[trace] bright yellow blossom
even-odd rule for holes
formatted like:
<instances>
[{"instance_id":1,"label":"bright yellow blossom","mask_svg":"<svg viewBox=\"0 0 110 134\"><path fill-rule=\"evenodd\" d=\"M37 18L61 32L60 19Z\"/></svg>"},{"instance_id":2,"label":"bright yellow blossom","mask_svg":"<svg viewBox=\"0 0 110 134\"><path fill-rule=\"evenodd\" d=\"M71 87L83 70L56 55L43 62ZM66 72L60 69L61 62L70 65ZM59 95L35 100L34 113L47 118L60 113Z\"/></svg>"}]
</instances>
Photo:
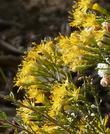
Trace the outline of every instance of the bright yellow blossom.
<instances>
[{"instance_id":1,"label":"bright yellow blossom","mask_svg":"<svg viewBox=\"0 0 110 134\"><path fill-rule=\"evenodd\" d=\"M28 88L30 89L27 91L28 96L30 99L34 99L35 103L44 103L45 99L44 100L45 96L44 98L44 93L39 89L38 88L36 85L32 85Z\"/></svg>"},{"instance_id":2,"label":"bright yellow blossom","mask_svg":"<svg viewBox=\"0 0 110 134\"><path fill-rule=\"evenodd\" d=\"M49 124L43 126L43 130L49 134L55 134L55 130L59 129L58 128L58 126L52 125L47 125Z\"/></svg>"},{"instance_id":3,"label":"bright yellow blossom","mask_svg":"<svg viewBox=\"0 0 110 134\"><path fill-rule=\"evenodd\" d=\"M49 115L53 117L57 115L58 115L58 113L61 109L62 106L64 102L63 103L64 99L65 95L66 97L66 91L67 93L65 85L62 85L58 84L60 85L56 85L53 87L52 94L52 101L53 101L51 109L49 112Z\"/></svg>"},{"instance_id":4,"label":"bright yellow blossom","mask_svg":"<svg viewBox=\"0 0 110 134\"><path fill-rule=\"evenodd\" d=\"M71 16L72 19L70 23L70 26L75 27L73 26L80 27L89 27L93 26L91 27L99 26L100 24L98 20L96 15L93 13L88 11L88 10L93 9L99 9L99 5L97 4L93 4L93 1L91 0L79 0L75 7L75 9L73 6L73 10L71 14L72 18ZM97 7L95 6L98 5Z\"/></svg>"},{"instance_id":5,"label":"bright yellow blossom","mask_svg":"<svg viewBox=\"0 0 110 134\"><path fill-rule=\"evenodd\" d=\"M17 109L17 115L21 117L24 123L28 125L29 124L31 119L31 115L33 111L32 110L28 108L26 108L30 106L29 102L27 100L23 100L22 104L24 105L19 106L21 107ZM27 107L22 106L25 105Z\"/></svg>"}]
</instances>

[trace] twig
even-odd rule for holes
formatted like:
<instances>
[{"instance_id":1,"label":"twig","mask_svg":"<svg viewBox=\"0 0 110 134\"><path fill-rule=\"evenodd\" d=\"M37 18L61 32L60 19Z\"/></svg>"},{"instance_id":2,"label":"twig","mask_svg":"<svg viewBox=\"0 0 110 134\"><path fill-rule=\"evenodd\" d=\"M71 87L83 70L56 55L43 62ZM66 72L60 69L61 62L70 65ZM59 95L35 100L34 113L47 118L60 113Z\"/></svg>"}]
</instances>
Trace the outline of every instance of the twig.
<instances>
[{"instance_id":1,"label":"twig","mask_svg":"<svg viewBox=\"0 0 110 134\"><path fill-rule=\"evenodd\" d=\"M0 40L0 48L9 52L13 54L20 55L24 54L22 53L24 52L22 52L8 43L5 41L1 39Z\"/></svg>"}]
</instances>

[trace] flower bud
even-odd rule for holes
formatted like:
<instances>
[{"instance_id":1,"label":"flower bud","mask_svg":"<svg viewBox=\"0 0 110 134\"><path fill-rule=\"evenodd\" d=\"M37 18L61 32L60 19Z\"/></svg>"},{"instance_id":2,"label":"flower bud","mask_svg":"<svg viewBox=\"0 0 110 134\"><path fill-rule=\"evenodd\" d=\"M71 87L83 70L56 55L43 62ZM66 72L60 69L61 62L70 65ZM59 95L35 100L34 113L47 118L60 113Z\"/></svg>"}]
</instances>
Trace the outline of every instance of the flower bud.
<instances>
[{"instance_id":1,"label":"flower bud","mask_svg":"<svg viewBox=\"0 0 110 134\"><path fill-rule=\"evenodd\" d=\"M102 25L105 30L110 31L110 23L106 22L103 22Z\"/></svg>"}]
</instances>

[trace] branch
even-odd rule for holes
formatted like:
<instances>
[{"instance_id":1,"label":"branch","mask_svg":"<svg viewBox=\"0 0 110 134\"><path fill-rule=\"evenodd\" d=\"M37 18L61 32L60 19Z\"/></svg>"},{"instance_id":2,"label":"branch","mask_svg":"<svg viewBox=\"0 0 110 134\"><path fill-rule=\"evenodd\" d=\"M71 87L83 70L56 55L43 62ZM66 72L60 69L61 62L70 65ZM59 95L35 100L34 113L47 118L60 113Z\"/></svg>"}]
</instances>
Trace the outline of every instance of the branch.
<instances>
[{"instance_id":1,"label":"branch","mask_svg":"<svg viewBox=\"0 0 110 134\"><path fill-rule=\"evenodd\" d=\"M22 55L24 53L22 52L8 43L5 41L1 39L0 40L0 48L3 50L7 51L9 53L17 55Z\"/></svg>"}]
</instances>

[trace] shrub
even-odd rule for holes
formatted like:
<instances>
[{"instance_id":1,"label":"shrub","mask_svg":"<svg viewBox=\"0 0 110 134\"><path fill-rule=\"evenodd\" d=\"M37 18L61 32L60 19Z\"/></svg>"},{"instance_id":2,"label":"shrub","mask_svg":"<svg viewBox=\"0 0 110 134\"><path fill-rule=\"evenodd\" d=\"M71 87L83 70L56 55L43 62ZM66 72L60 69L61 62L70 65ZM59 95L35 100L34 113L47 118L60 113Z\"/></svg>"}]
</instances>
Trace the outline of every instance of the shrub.
<instances>
[{"instance_id":1,"label":"shrub","mask_svg":"<svg viewBox=\"0 0 110 134\"><path fill-rule=\"evenodd\" d=\"M109 90L110 81L110 23L109 25L110 17L108 12L97 3L95 3L91 0L78 0L73 7L72 11L70 15L70 26L78 29L74 31L68 36L64 36L60 35L53 40L49 39L43 41L39 44L34 43L32 49L25 54L23 61L18 71L15 82L15 85L19 87L19 90L25 90L25 95L24 100L16 102L20 105L17 109L17 117L19 120L17 122L22 129L19 133L28 134L26 133L37 134L101 134L109 134L110 130L108 127L109 115L101 113L101 105L102 99L99 93L100 91L94 83L94 79L91 74L86 72L92 68L92 72L97 72L98 75L101 79L99 84L108 89L105 90ZM76 83L79 82L79 84Z\"/></svg>"}]
</instances>

